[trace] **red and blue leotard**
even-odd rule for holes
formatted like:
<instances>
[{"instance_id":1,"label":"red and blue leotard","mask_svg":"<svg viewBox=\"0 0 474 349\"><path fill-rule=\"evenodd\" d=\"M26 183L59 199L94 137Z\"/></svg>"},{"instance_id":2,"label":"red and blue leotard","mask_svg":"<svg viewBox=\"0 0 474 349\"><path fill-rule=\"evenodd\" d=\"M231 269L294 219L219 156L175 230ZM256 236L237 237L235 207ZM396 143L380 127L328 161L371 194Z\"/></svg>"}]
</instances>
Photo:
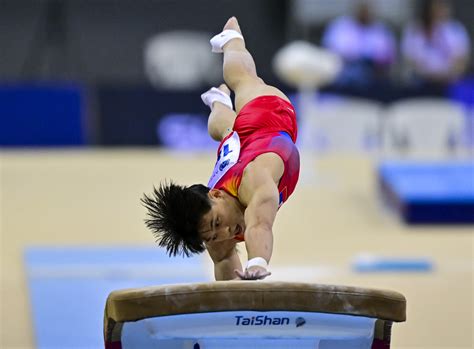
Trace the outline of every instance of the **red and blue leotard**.
<instances>
[{"instance_id":1,"label":"red and blue leotard","mask_svg":"<svg viewBox=\"0 0 474 349\"><path fill-rule=\"evenodd\" d=\"M298 181L300 165L299 154L295 144L297 136L297 126L295 109L288 101L276 96L260 96L250 101L241 109L234 122L233 132L222 140L217 151L218 159L215 170L209 183L209 187L223 190L237 198L244 170L248 164L258 156L265 153L275 153L280 156L284 163L284 171L278 186L280 197L280 207L293 192ZM240 152L233 161L224 160L227 155L232 155L232 146L237 147L240 139ZM218 170L224 170L222 174L217 174ZM232 138L237 138L236 142L232 143Z\"/></svg>"}]
</instances>

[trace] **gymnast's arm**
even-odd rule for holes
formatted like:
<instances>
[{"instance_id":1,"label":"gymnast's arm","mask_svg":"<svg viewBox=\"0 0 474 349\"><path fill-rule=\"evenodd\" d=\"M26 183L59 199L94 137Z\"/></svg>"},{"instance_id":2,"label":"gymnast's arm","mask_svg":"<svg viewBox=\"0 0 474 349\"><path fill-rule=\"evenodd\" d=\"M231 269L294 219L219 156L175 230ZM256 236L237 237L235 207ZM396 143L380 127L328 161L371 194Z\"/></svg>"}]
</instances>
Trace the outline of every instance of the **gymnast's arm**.
<instances>
[{"instance_id":1,"label":"gymnast's arm","mask_svg":"<svg viewBox=\"0 0 474 349\"><path fill-rule=\"evenodd\" d=\"M244 203L248 203L246 208L244 217L246 225L245 238L247 252L249 260L258 257L264 258L268 263L271 259L273 246L273 237L272 228L278 210L279 202L279 194L277 185L284 171L284 165L282 159L277 155L273 153L267 153L261 155L248 165L244 171L244 175L241 186L239 190L239 197Z\"/></svg>"},{"instance_id":2,"label":"gymnast's arm","mask_svg":"<svg viewBox=\"0 0 474 349\"><path fill-rule=\"evenodd\" d=\"M258 187L255 191L245 212L245 221L246 225L245 238L246 247L248 256L248 260L258 257L262 257L269 263L272 255L273 245L273 238L272 227L278 210L279 196L277 185L270 178Z\"/></svg>"},{"instance_id":3,"label":"gymnast's arm","mask_svg":"<svg viewBox=\"0 0 474 349\"><path fill-rule=\"evenodd\" d=\"M242 271L242 267L240 259L237 253L236 246L236 241L230 240L223 241L206 243L207 250L211 258L214 263L214 273L216 281L225 280L230 280L235 278L235 270Z\"/></svg>"}]
</instances>

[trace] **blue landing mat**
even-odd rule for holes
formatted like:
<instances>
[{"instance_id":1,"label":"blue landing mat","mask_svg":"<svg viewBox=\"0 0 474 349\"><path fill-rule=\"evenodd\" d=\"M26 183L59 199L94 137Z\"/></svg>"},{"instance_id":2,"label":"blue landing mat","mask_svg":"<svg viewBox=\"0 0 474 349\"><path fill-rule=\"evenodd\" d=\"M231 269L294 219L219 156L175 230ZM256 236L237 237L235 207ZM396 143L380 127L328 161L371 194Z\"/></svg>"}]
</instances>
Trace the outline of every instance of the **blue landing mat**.
<instances>
[{"instance_id":1,"label":"blue landing mat","mask_svg":"<svg viewBox=\"0 0 474 349\"><path fill-rule=\"evenodd\" d=\"M364 273L422 273L434 271L434 263L430 258L422 257L392 257L373 255L361 255L354 258L352 265L352 269L357 272Z\"/></svg>"},{"instance_id":2,"label":"blue landing mat","mask_svg":"<svg viewBox=\"0 0 474 349\"><path fill-rule=\"evenodd\" d=\"M211 281L201 256L185 259L181 257L169 258L162 249L154 247L34 247L26 250L24 255L29 287L29 291L35 338L37 348L103 348L103 321L105 302L109 293L117 289L141 287L163 284L191 282L204 282Z\"/></svg>"},{"instance_id":3,"label":"blue landing mat","mask_svg":"<svg viewBox=\"0 0 474 349\"><path fill-rule=\"evenodd\" d=\"M412 162L387 162L380 165L378 171L379 182L382 193L391 206L397 209L405 222L412 224L474 224L474 162L418 163Z\"/></svg>"}]
</instances>

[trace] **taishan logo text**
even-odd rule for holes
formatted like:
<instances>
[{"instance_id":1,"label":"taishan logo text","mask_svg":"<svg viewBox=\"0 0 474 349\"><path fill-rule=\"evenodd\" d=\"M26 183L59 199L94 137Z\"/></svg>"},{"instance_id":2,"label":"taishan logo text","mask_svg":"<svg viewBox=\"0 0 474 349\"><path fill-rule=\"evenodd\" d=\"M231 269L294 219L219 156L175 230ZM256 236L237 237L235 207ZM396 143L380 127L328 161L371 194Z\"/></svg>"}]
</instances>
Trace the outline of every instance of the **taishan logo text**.
<instances>
[{"instance_id":1,"label":"taishan logo text","mask_svg":"<svg viewBox=\"0 0 474 349\"><path fill-rule=\"evenodd\" d=\"M262 315L262 316L247 317L241 316L235 316L236 320L236 326L269 326L273 325L277 326L290 325L290 319L285 317L271 317Z\"/></svg>"}]
</instances>

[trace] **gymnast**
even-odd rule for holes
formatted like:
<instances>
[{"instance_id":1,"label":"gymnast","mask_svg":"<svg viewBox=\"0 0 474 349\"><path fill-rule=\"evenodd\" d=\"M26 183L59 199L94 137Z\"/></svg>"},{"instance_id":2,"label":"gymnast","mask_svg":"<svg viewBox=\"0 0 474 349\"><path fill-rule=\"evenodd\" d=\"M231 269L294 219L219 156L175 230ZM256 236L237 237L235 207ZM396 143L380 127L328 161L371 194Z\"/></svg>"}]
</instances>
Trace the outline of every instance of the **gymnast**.
<instances>
[{"instance_id":1,"label":"gymnast","mask_svg":"<svg viewBox=\"0 0 474 349\"><path fill-rule=\"evenodd\" d=\"M214 264L215 280L241 279L246 280L263 279L271 274L268 267L272 255L273 243L272 227L279 208L294 191L299 175L299 154L295 145L297 130L295 110L286 96L277 88L267 85L257 75L254 60L247 50L237 19L233 17L226 22L222 32L211 39L212 52L224 53L223 72L225 84L212 88L201 96L203 101L211 110L208 122L208 132L213 139L220 142L217 153L217 160L208 185L197 184L186 187L169 182L161 183L150 196L144 195L142 202L149 212L145 223L152 231L161 247L165 247L170 256L180 254L187 256L207 250ZM235 245L240 242L244 242L249 259L244 270ZM229 87L235 94L235 112L231 101Z\"/></svg>"}]
</instances>

